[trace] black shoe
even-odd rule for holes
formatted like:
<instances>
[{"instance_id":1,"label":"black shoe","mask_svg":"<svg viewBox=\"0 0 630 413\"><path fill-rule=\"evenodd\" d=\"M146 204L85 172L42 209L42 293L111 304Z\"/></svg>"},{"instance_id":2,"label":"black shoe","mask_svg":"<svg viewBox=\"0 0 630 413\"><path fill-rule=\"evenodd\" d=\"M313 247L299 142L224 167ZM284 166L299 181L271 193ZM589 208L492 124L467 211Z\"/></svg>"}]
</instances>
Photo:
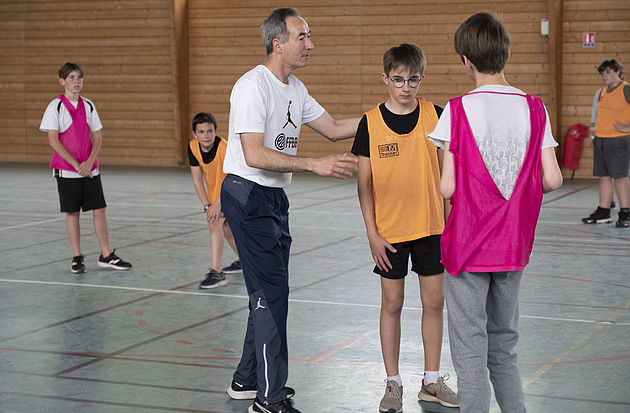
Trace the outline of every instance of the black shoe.
<instances>
[{"instance_id":1,"label":"black shoe","mask_svg":"<svg viewBox=\"0 0 630 413\"><path fill-rule=\"evenodd\" d=\"M621 208L619 214L619 218L617 222L616 223L616 227L630 227L630 210L627 208Z\"/></svg>"},{"instance_id":2,"label":"black shoe","mask_svg":"<svg viewBox=\"0 0 630 413\"><path fill-rule=\"evenodd\" d=\"M227 394L233 399L239 400L252 399L256 399L257 390L257 386L245 386L239 383L234 380L232 380L231 386L227 390ZM295 390L290 387L285 387L286 394L288 399L292 398L295 394Z\"/></svg>"},{"instance_id":3,"label":"black shoe","mask_svg":"<svg viewBox=\"0 0 630 413\"><path fill-rule=\"evenodd\" d=\"M253 404L248 408L248 413L300 413L300 411L293 407L293 403L290 399L286 399L280 402L270 405L264 405L256 398Z\"/></svg>"},{"instance_id":4,"label":"black shoe","mask_svg":"<svg viewBox=\"0 0 630 413\"><path fill-rule=\"evenodd\" d=\"M224 267L221 271L226 274L232 274L242 272L242 269L241 265L240 260L237 260L233 262L228 266Z\"/></svg>"},{"instance_id":5,"label":"black shoe","mask_svg":"<svg viewBox=\"0 0 630 413\"><path fill-rule=\"evenodd\" d=\"M205 279L199 283L198 288L201 289L211 289L221 287L227 285L228 283L222 271L221 273L220 273L213 269L209 269L211 270L205 275Z\"/></svg>"},{"instance_id":6,"label":"black shoe","mask_svg":"<svg viewBox=\"0 0 630 413\"><path fill-rule=\"evenodd\" d=\"M117 270L127 270L131 268L132 264L124 261L115 255L115 249L113 249L108 257L103 257L100 254L97 264L99 267L116 269Z\"/></svg>"},{"instance_id":7,"label":"black shoe","mask_svg":"<svg viewBox=\"0 0 630 413\"><path fill-rule=\"evenodd\" d=\"M80 256L74 256L72 260L71 267L71 272L74 273L84 273L85 271L84 256L82 255L78 255Z\"/></svg>"},{"instance_id":8,"label":"black shoe","mask_svg":"<svg viewBox=\"0 0 630 413\"><path fill-rule=\"evenodd\" d=\"M582 222L586 224L600 224L611 223L612 219L610 215L610 209L603 208L599 207L588 217L582 219Z\"/></svg>"}]
</instances>

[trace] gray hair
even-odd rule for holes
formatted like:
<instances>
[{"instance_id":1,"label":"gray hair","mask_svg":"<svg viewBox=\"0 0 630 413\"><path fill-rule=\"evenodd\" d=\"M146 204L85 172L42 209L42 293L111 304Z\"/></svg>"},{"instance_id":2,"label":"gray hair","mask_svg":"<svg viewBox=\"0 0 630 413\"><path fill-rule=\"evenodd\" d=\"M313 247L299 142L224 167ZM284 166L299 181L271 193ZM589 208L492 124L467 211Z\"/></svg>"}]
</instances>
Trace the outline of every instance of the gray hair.
<instances>
[{"instance_id":1,"label":"gray hair","mask_svg":"<svg viewBox=\"0 0 630 413\"><path fill-rule=\"evenodd\" d=\"M277 8L266 18L261 26L262 38L263 43L266 49L267 55L270 55L273 51L273 40L278 38L282 44L288 42L288 33L286 25L286 18L290 16L299 17L299 14L297 10L292 8Z\"/></svg>"}]
</instances>

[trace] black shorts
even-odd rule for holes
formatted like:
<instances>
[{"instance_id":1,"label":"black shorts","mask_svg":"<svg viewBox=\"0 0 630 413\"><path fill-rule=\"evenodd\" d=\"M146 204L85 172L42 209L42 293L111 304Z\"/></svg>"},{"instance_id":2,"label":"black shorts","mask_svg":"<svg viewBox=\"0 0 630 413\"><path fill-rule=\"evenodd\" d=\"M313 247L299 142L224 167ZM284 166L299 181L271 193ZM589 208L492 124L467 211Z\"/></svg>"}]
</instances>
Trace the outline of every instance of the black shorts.
<instances>
[{"instance_id":1,"label":"black shorts","mask_svg":"<svg viewBox=\"0 0 630 413\"><path fill-rule=\"evenodd\" d=\"M628 176L628 170L630 147L630 137L609 138L601 138L597 137L593 140L594 150L594 158L593 175L601 177L622 178Z\"/></svg>"},{"instance_id":2,"label":"black shorts","mask_svg":"<svg viewBox=\"0 0 630 413\"><path fill-rule=\"evenodd\" d=\"M442 235L432 235L415 240L392 244L397 251L395 254L386 249L386 254L393 267L388 272L382 271L376 266L373 271L385 278L392 279L400 279L405 277L408 272L408 266L409 256L411 256L412 265L411 270L421 276L428 276L440 274L444 272L444 268L441 262L440 241Z\"/></svg>"},{"instance_id":3,"label":"black shorts","mask_svg":"<svg viewBox=\"0 0 630 413\"><path fill-rule=\"evenodd\" d=\"M56 177L59 196L61 212L74 212L85 211L104 208L106 207L100 176L100 175L90 178L66 178Z\"/></svg>"}]
</instances>

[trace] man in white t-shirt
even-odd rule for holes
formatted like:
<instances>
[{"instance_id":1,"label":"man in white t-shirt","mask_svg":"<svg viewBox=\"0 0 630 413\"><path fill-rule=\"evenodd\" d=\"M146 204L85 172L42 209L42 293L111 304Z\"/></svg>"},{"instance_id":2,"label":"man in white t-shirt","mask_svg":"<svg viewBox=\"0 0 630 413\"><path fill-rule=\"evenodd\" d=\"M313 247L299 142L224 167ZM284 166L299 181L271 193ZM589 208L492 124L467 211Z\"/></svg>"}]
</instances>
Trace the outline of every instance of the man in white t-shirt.
<instances>
[{"instance_id":1,"label":"man in white t-shirt","mask_svg":"<svg viewBox=\"0 0 630 413\"><path fill-rule=\"evenodd\" d=\"M314 158L297 156L300 128L304 123L332 141L353 137L360 118L335 120L309 94L303 83L292 74L296 69L307 66L312 45L308 23L292 8L280 8L273 11L262 24L262 37L267 53L266 61L243 75L235 84L230 99L229 134L224 170L227 175L221 188L222 209L233 232L240 257L245 281L250 299L250 310L242 357L227 392L233 399L255 399L248 412L298 412L289 400L294 394L294 390L285 386L288 374L288 357L286 331L288 300L288 263L291 240L288 222L289 203L283 188L290 184L292 172L310 171L318 175L345 179L357 171L356 158L345 154Z\"/></svg>"}]
</instances>

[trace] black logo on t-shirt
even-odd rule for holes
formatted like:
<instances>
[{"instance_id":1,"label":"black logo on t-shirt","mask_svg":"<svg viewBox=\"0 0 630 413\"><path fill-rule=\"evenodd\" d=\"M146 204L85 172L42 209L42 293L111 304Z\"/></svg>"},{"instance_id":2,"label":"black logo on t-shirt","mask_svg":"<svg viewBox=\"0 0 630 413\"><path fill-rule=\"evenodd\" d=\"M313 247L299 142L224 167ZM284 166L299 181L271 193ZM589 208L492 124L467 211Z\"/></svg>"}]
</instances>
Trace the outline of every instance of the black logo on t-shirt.
<instances>
[{"instance_id":1,"label":"black logo on t-shirt","mask_svg":"<svg viewBox=\"0 0 630 413\"><path fill-rule=\"evenodd\" d=\"M386 158L390 157L399 156L399 152L398 145L397 143L388 143L390 144L379 145L378 147L379 157L382 158Z\"/></svg>"},{"instance_id":2,"label":"black logo on t-shirt","mask_svg":"<svg viewBox=\"0 0 630 413\"><path fill-rule=\"evenodd\" d=\"M279 133L274 142L276 148L280 151L283 151L284 149L297 148L298 144L298 136L287 136L283 133Z\"/></svg>"},{"instance_id":3,"label":"black logo on t-shirt","mask_svg":"<svg viewBox=\"0 0 630 413\"><path fill-rule=\"evenodd\" d=\"M289 101L287 112L287 120L283 127L283 130L290 122L292 126L293 125L294 128L298 128L297 127L291 119L290 107L292 102L293 101Z\"/></svg>"}]
</instances>

